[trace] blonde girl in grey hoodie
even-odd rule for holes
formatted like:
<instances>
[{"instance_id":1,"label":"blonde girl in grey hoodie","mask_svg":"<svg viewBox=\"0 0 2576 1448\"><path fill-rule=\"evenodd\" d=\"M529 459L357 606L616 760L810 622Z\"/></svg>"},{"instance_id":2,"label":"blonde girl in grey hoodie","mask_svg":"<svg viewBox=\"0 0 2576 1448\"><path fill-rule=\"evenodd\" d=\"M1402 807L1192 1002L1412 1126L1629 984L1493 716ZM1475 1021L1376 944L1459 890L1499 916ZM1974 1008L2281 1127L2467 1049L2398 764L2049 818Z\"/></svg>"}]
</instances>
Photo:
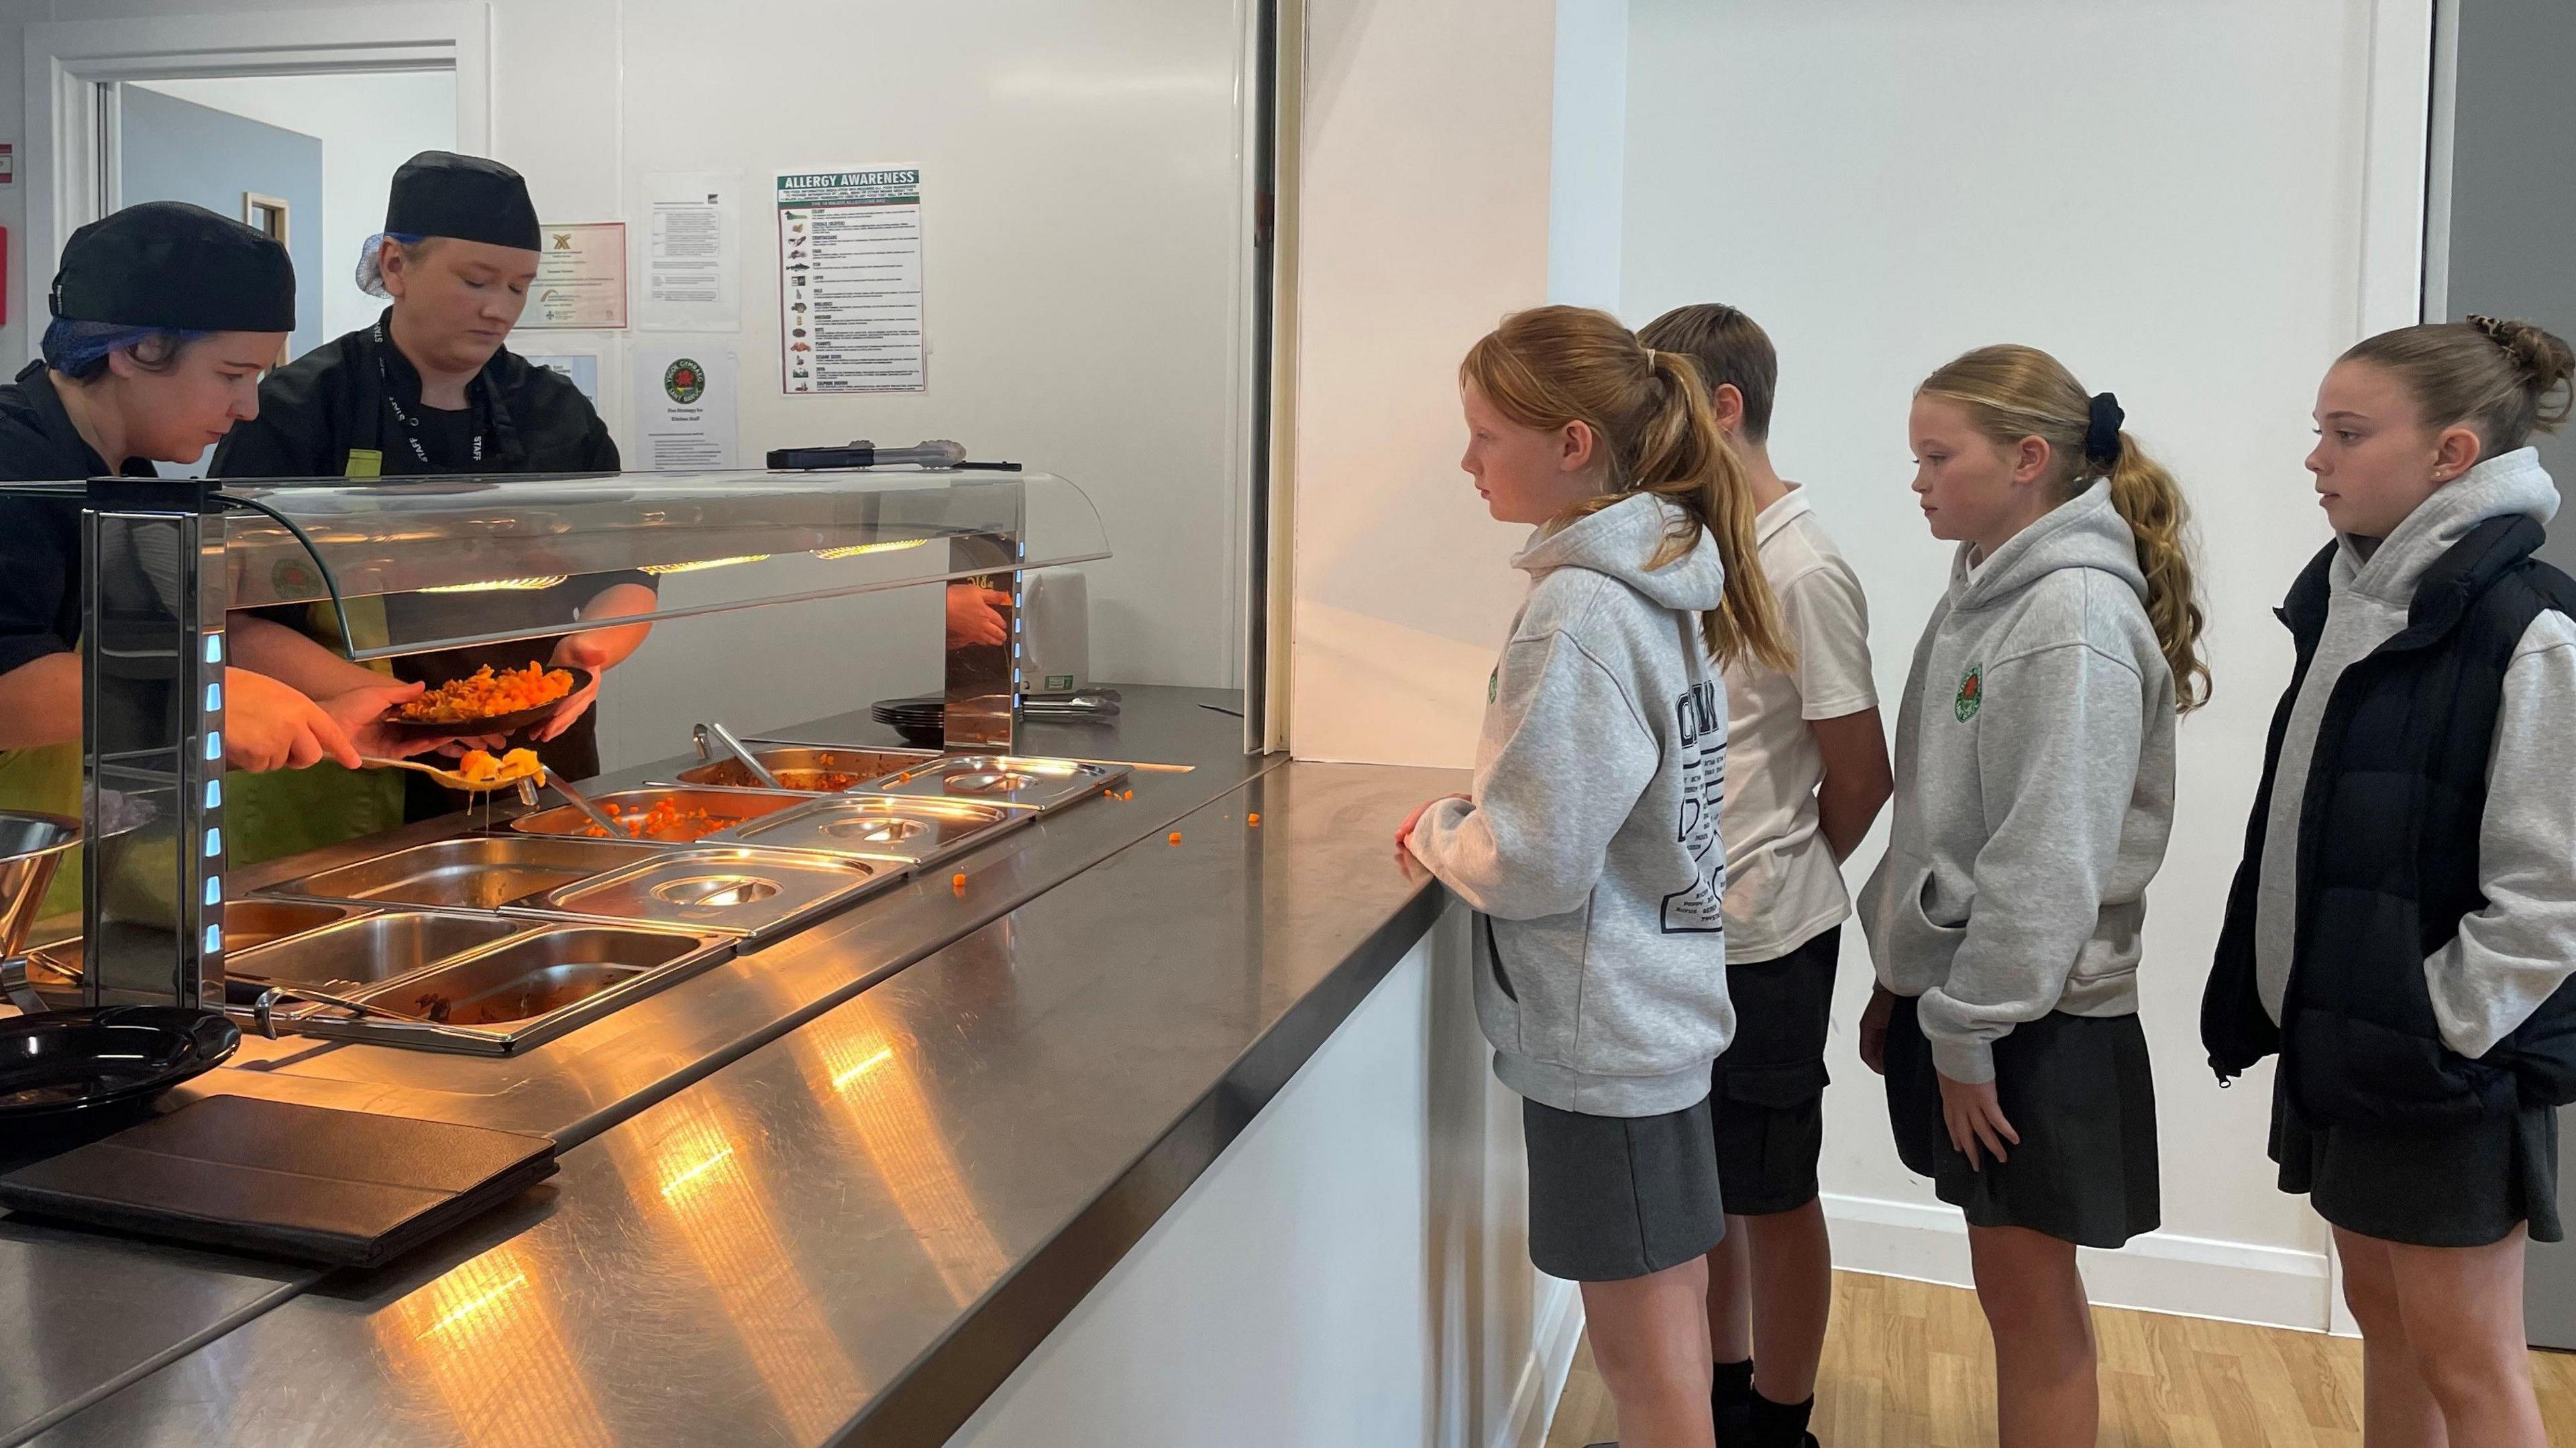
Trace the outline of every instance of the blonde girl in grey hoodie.
<instances>
[{"instance_id":1,"label":"blonde girl in grey hoodie","mask_svg":"<svg viewBox=\"0 0 2576 1448\"><path fill-rule=\"evenodd\" d=\"M2099 1420L2095 1357L2077 1246L2115 1247L2157 1225L2159 1209L2153 1090L2135 990L2146 889L2164 856L2173 802L2175 717L2207 696L2180 489L2125 431L2116 398L2090 395L2054 357L2023 346L1975 350L1935 372L1917 391L1910 422L1918 497L1933 536L1956 543L1949 588L1918 642L1897 725L1892 840L1860 907L1880 983L1860 1032L1863 1060L1884 1074L1899 1155L1967 1217L1976 1282L1995 1342L2002 1448L2094 1442Z\"/></svg>"},{"instance_id":2,"label":"blonde girl in grey hoodie","mask_svg":"<svg viewBox=\"0 0 2576 1448\"><path fill-rule=\"evenodd\" d=\"M1742 654L1786 667L1776 609L1756 559L1753 501L1740 464L1719 436L1701 379L1682 354L1652 351L1606 313L1554 306L1510 315L1461 364L1461 392L1469 439L1463 463L1496 520L1534 529L1515 563L1532 581L1491 682L1471 795L1427 803L1398 830L1398 842L1477 912L1475 1000L1500 1079L1524 1097L1532 1260L1543 1272L1581 1282L1592 1344L1629 1448L1707 1448L1713 1435L1705 1257L1726 1230L1710 1111L1711 1067L1731 1034L1723 937L1724 851L1718 830L1728 716L1717 661Z\"/></svg>"},{"instance_id":3,"label":"blonde girl in grey hoodie","mask_svg":"<svg viewBox=\"0 0 2576 1448\"><path fill-rule=\"evenodd\" d=\"M2349 349L2320 385L2310 473L2335 539L2303 571L2278 614L2297 644L2297 668L2276 712L2262 783L2203 1006L2203 1037L2222 1079L2278 1052L2270 1149L2283 1191L2304 1194L2334 1229L2346 1298L2364 1334L2366 1442L2538 1448L2547 1440L2531 1377L2523 1314L2526 1242L2559 1240L2556 1110L2576 1095L2576 579L2532 557L2561 498L2528 439L2568 418L2576 355L2563 340L2528 322L2478 318L2384 332Z\"/></svg>"}]
</instances>

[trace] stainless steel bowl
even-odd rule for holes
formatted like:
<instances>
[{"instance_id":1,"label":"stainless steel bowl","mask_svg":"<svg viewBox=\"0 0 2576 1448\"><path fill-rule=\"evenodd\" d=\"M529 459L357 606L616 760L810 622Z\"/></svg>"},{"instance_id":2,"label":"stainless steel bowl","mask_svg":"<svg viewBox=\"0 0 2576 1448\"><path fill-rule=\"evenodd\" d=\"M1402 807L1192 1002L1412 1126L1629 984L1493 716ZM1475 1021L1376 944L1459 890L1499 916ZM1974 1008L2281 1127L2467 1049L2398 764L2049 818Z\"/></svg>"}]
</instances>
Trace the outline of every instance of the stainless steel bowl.
<instances>
[{"instance_id":1,"label":"stainless steel bowl","mask_svg":"<svg viewBox=\"0 0 2576 1448\"><path fill-rule=\"evenodd\" d=\"M80 821L68 817L34 812L0 811L0 960L16 957L25 945L65 855L81 841Z\"/></svg>"}]
</instances>

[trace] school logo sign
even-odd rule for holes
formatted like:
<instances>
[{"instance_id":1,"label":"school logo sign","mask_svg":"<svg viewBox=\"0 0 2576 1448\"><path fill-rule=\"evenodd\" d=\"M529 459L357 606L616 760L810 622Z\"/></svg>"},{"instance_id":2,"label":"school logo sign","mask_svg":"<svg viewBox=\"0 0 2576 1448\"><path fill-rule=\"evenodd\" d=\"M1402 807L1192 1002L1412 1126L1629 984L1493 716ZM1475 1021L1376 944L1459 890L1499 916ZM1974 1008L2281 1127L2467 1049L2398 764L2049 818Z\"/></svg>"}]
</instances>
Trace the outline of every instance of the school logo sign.
<instances>
[{"instance_id":1,"label":"school logo sign","mask_svg":"<svg viewBox=\"0 0 2576 1448\"><path fill-rule=\"evenodd\" d=\"M703 395L705 388L704 370L692 359L684 358L675 359L666 370L662 383L667 396L676 404L685 405L693 403Z\"/></svg>"},{"instance_id":2,"label":"school logo sign","mask_svg":"<svg viewBox=\"0 0 2576 1448\"><path fill-rule=\"evenodd\" d=\"M1972 663L1962 674L1954 700L1954 711L1959 722L1966 722L1974 718L1981 708L1982 698L1982 664Z\"/></svg>"}]
</instances>

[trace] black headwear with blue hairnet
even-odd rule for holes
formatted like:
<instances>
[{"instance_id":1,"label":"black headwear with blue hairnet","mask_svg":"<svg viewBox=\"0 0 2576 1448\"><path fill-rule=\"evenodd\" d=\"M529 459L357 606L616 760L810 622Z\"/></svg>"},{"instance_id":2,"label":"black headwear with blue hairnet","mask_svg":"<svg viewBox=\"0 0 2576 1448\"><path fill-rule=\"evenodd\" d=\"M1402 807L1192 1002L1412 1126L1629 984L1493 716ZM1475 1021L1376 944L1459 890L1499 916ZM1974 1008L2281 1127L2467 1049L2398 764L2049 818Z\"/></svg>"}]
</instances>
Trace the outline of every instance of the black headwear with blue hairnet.
<instances>
[{"instance_id":1,"label":"black headwear with blue hairnet","mask_svg":"<svg viewBox=\"0 0 2576 1448\"><path fill-rule=\"evenodd\" d=\"M66 243L49 295L49 310L55 319L187 332L291 332L295 325L295 275L283 245L249 226L187 203L163 201L136 204L77 229Z\"/></svg>"}]
</instances>

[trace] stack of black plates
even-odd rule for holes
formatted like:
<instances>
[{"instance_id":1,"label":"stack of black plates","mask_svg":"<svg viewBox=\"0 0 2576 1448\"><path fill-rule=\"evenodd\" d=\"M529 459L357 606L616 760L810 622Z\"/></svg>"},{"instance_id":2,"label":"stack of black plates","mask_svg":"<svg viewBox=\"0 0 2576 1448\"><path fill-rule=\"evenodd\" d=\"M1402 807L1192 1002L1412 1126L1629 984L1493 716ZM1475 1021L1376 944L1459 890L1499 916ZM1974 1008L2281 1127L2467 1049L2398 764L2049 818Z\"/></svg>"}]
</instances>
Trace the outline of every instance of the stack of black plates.
<instances>
[{"instance_id":1,"label":"stack of black plates","mask_svg":"<svg viewBox=\"0 0 2576 1448\"><path fill-rule=\"evenodd\" d=\"M876 722L892 726L907 742L920 747L937 747L944 738L944 699L938 695L917 697L879 701L871 707L871 716Z\"/></svg>"},{"instance_id":2,"label":"stack of black plates","mask_svg":"<svg viewBox=\"0 0 2576 1448\"><path fill-rule=\"evenodd\" d=\"M1053 723L1107 722L1116 718L1121 711L1121 696L1117 689L1097 688L1071 694L1022 694L1022 716L1030 721ZM939 747L944 739L944 695L927 695L879 701L871 706L871 718L898 731L909 742L919 747Z\"/></svg>"}]
</instances>

